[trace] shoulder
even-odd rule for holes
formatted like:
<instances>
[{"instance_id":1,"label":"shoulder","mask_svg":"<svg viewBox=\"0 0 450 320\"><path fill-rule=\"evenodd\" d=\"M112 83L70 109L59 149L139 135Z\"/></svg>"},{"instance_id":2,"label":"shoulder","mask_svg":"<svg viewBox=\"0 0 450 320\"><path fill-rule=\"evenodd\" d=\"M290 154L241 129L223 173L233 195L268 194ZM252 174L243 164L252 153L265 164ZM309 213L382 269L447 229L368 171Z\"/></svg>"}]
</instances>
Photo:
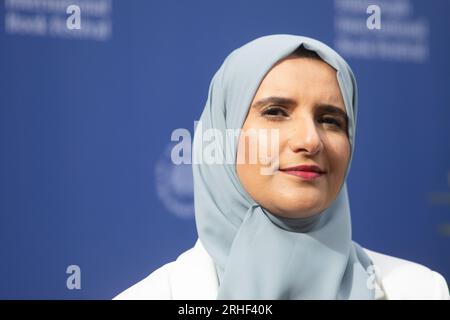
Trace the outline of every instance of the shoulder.
<instances>
[{"instance_id":1,"label":"shoulder","mask_svg":"<svg viewBox=\"0 0 450 320\"><path fill-rule=\"evenodd\" d=\"M214 263L198 239L195 246L184 252L174 261L164 265L145 278L121 293L114 298L116 300L141 300L139 299L154 300L185 299L193 300L198 299L215 299L217 291L218 283Z\"/></svg>"},{"instance_id":2,"label":"shoulder","mask_svg":"<svg viewBox=\"0 0 450 320\"><path fill-rule=\"evenodd\" d=\"M172 299L172 297L169 279L170 272L173 267L175 262L170 263L166 264L161 267L153 272L148 276L144 279L140 281L113 298L115 300L163 300Z\"/></svg>"},{"instance_id":3,"label":"shoulder","mask_svg":"<svg viewBox=\"0 0 450 320\"><path fill-rule=\"evenodd\" d=\"M425 266L414 262L391 256L363 248L371 259L374 265L374 272L376 275L377 283L383 291L386 299L450 299L449 294L449 290L446 282L442 275L437 272L432 270Z\"/></svg>"},{"instance_id":4,"label":"shoulder","mask_svg":"<svg viewBox=\"0 0 450 320\"><path fill-rule=\"evenodd\" d=\"M189 300L200 299L215 299L217 294L218 286L217 274L212 260L199 240L194 247L181 254L176 260L161 267L142 280L121 293L113 299L126 299L147 299L151 300L162 299L185 299ZM378 295L377 299L450 299L447 284L442 275L420 264L363 248L374 264L374 271Z\"/></svg>"}]
</instances>

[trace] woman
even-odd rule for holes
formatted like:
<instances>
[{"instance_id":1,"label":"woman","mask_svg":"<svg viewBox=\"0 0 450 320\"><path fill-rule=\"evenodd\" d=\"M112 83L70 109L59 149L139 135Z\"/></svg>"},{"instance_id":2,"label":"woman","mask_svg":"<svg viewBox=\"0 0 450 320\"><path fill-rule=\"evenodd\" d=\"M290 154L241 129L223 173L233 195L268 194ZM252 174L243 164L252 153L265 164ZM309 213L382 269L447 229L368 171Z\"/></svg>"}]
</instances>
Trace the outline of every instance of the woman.
<instances>
[{"instance_id":1,"label":"woman","mask_svg":"<svg viewBox=\"0 0 450 320\"><path fill-rule=\"evenodd\" d=\"M419 264L367 250L351 240L351 227L349 203L345 181L348 174L354 149L357 107L357 90L355 78L349 66L335 51L317 40L293 35L271 35L256 39L232 52L226 59L211 81L208 99L195 133L193 149L194 161L193 165L195 212L199 239L193 248L184 253L176 260L158 269L145 279L120 294L117 299L407 299L449 299L448 289L444 278L439 274ZM205 149L201 142L203 130L213 129L226 139L224 145L219 138L212 142L215 151L221 160L234 159L232 163L207 163L195 160L204 157ZM230 129L241 129L240 134L231 136L225 132Z\"/></svg>"}]
</instances>

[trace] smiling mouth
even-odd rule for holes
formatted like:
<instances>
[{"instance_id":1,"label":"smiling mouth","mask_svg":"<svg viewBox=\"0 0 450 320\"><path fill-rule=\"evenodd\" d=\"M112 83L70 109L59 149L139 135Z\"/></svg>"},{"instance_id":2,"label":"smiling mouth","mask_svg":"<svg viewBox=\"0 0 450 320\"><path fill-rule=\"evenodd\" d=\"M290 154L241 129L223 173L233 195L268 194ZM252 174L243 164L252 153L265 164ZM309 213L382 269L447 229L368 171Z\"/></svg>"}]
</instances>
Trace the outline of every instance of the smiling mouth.
<instances>
[{"instance_id":1,"label":"smiling mouth","mask_svg":"<svg viewBox=\"0 0 450 320\"><path fill-rule=\"evenodd\" d=\"M308 181L312 181L315 180L324 175L324 173L311 171L293 170L279 170L282 172L287 174L296 176L303 179L304 180Z\"/></svg>"}]
</instances>

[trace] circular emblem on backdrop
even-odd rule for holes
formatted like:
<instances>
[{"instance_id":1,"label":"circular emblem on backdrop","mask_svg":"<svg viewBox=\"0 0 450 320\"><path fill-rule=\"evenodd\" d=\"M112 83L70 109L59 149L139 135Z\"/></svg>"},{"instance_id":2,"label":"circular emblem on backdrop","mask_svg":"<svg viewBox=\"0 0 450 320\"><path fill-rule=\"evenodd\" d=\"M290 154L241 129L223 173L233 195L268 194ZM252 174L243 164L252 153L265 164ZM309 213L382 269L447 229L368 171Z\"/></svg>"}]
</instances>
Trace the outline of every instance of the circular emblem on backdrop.
<instances>
[{"instance_id":1,"label":"circular emblem on backdrop","mask_svg":"<svg viewBox=\"0 0 450 320\"><path fill-rule=\"evenodd\" d=\"M168 144L164 151L156 162L155 169L155 179L157 195L160 200L169 213L181 218L194 218L193 180L192 173L192 166L189 164L173 164L171 157L171 150L177 143L173 142ZM191 155L187 155L190 159Z\"/></svg>"}]
</instances>

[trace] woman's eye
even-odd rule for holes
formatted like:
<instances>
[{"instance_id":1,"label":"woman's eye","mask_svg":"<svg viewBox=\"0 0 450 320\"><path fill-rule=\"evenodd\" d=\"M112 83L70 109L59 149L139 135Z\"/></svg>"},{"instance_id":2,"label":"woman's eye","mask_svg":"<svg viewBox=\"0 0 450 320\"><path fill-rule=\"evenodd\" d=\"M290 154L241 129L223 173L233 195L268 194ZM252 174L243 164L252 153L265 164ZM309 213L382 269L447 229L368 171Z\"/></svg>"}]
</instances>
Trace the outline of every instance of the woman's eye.
<instances>
[{"instance_id":1,"label":"woman's eye","mask_svg":"<svg viewBox=\"0 0 450 320\"><path fill-rule=\"evenodd\" d=\"M342 128L342 125L339 120L336 119L331 117L325 117L320 120L321 124L322 123L330 124L335 126L339 128Z\"/></svg>"},{"instance_id":2,"label":"woman's eye","mask_svg":"<svg viewBox=\"0 0 450 320\"><path fill-rule=\"evenodd\" d=\"M269 107L262 112L262 115L267 117L268 118L277 118L284 117L288 116L287 112L282 108L278 107Z\"/></svg>"}]
</instances>

